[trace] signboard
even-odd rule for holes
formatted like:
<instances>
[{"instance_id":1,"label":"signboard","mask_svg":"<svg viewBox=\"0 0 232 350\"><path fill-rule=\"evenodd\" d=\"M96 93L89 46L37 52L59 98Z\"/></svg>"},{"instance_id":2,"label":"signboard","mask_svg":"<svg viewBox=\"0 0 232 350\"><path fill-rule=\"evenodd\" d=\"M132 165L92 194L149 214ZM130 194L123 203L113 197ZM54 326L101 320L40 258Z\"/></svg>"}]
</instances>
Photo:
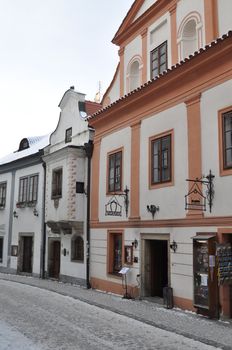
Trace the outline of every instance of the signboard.
<instances>
[{"instance_id":1,"label":"signboard","mask_svg":"<svg viewBox=\"0 0 232 350\"><path fill-rule=\"evenodd\" d=\"M108 216L122 216L122 207L115 196L113 196L105 206L105 215Z\"/></svg>"},{"instance_id":2,"label":"signboard","mask_svg":"<svg viewBox=\"0 0 232 350\"><path fill-rule=\"evenodd\" d=\"M217 244L216 248L216 252L218 261L218 278L219 284L232 284L232 248L230 243L226 243L228 244Z\"/></svg>"},{"instance_id":3,"label":"signboard","mask_svg":"<svg viewBox=\"0 0 232 350\"><path fill-rule=\"evenodd\" d=\"M130 269L131 268L125 267L123 267L119 272L120 274L124 275L128 273Z\"/></svg>"}]
</instances>

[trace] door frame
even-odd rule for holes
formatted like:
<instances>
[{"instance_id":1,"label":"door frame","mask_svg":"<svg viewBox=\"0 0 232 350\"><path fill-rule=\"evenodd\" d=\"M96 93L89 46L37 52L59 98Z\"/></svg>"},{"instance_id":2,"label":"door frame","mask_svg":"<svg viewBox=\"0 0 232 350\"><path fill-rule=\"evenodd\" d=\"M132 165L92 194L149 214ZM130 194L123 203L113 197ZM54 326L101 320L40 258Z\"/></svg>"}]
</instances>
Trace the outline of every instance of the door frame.
<instances>
[{"instance_id":1,"label":"door frame","mask_svg":"<svg viewBox=\"0 0 232 350\"><path fill-rule=\"evenodd\" d=\"M53 259L54 260L51 256L51 246L55 243L53 242L59 241L60 245L60 255L59 272L59 277L60 275L61 259L61 238L59 237L48 237L48 249L47 268L47 272L48 278L55 278L50 274L52 263Z\"/></svg>"},{"instance_id":2,"label":"door frame","mask_svg":"<svg viewBox=\"0 0 232 350\"><path fill-rule=\"evenodd\" d=\"M17 273L32 275L33 273L34 254L34 233L32 232L20 232L18 235L18 250L17 269ZM31 273L27 272L25 272L21 269L23 269L23 254L24 254L22 246L24 237L31 237L32 239L32 250L31 263L32 271Z\"/></svg>"},{"instance_id":3,"label":"door frame","mask_svg":"<svg viewBox=\"0 0 232 350\"><path fill-rule=\"evenodd\" d=\"M171 278L170 257L170 248L169 250L170 242L170 235L169 233L161 234L156 234L152 233L152 234L145 233L141 233L141 264L140 268L141 276L141 287L140 293L141 297L143 297L150 296L148 292L148 288L146 286L146 261L147 257L146 250L147 241L157 240L161 241L159 240L167 241L167 257L168 281L168 285L170 285Z\"/></svg>"}]
</instances>

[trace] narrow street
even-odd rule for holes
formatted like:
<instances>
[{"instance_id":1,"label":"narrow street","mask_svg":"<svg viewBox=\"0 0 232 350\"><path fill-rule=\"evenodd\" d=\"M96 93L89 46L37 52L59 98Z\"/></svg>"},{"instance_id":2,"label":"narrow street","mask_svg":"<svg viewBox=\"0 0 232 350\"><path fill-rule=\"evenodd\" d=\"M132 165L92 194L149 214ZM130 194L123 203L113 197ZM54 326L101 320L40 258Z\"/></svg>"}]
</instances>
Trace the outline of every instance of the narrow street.
<instances>
[{"instance_id":1,"label":"narrow street","mask_svg":"<svg viewBox=\"0 0 232 350\"><path fill-rule=\"evenodd\" d=\"M201 343L167 331L159 329L127 317L116 314L110 311L99 308L69 297L63 296L53 292L22 284L9 281L0 280L0 350L35 350L56 349L60 350L97 349L181 349L185 350L197 349L208 350L217 348Z\"/></svg>"}]
</instances>

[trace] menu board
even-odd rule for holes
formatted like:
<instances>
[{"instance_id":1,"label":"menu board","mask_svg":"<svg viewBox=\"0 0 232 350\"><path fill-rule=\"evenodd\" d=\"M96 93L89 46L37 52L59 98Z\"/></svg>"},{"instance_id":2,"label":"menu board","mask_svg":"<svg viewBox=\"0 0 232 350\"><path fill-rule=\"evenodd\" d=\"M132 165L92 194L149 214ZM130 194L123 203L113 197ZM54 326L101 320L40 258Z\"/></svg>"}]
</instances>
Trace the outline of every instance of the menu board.
<instances>
[{"instance_id":1,"label":"menu board","mask_svg":"<svg viewBox=\"0 0 232 350\"><path fill-rule=\"evenodd\" d=\"M216 252L218 263L218 280L219 284L232 284L232 247L230 243L226 243L228 244L217 244L216 248Z\"/></svg>"},{"instance_id":2,"label":"menu board","mask_svg":"<svg viewBox=\"0 0 232 350\"><path fill-rule=\"evenodd\" d=\"M209 263L208 246L206 242L196 241L194 243L194 304L200 306L204 307L208 307L208 279Z\"/></svg>"}]
</instances>

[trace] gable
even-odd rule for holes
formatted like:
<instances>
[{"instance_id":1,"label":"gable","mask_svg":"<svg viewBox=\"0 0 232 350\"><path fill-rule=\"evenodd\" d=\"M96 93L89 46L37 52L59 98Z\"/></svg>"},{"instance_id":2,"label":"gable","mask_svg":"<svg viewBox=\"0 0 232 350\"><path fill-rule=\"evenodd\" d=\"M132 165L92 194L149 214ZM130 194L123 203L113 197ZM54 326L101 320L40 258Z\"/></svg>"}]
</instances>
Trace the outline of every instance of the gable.
<instances>
[{"instance_id":1,"label":"gable","mask_svg":"<svg viewBox=\"0 0 232 350\"><path fill-rule=\"evenodd\" d=\"M154 3L158 1L159 0L145 0L143 4L142 5L134 18L133 22L149 9Z\"/></svg>"},{"instance_id":2,"label":"gable","mask_svg":"<svg viewBox=\"0 0 232 350\"><path fill-rule=\"evenodd\" d=\"M128 12L121 25L115 35L112 41L115 45L122 46L127 42L134 36L141 32L141 30L147 27L155 17L156 19L161 16L176 4L176 0L136 0L133 4L131 8Z\"/></svg>"}]
</instances>

